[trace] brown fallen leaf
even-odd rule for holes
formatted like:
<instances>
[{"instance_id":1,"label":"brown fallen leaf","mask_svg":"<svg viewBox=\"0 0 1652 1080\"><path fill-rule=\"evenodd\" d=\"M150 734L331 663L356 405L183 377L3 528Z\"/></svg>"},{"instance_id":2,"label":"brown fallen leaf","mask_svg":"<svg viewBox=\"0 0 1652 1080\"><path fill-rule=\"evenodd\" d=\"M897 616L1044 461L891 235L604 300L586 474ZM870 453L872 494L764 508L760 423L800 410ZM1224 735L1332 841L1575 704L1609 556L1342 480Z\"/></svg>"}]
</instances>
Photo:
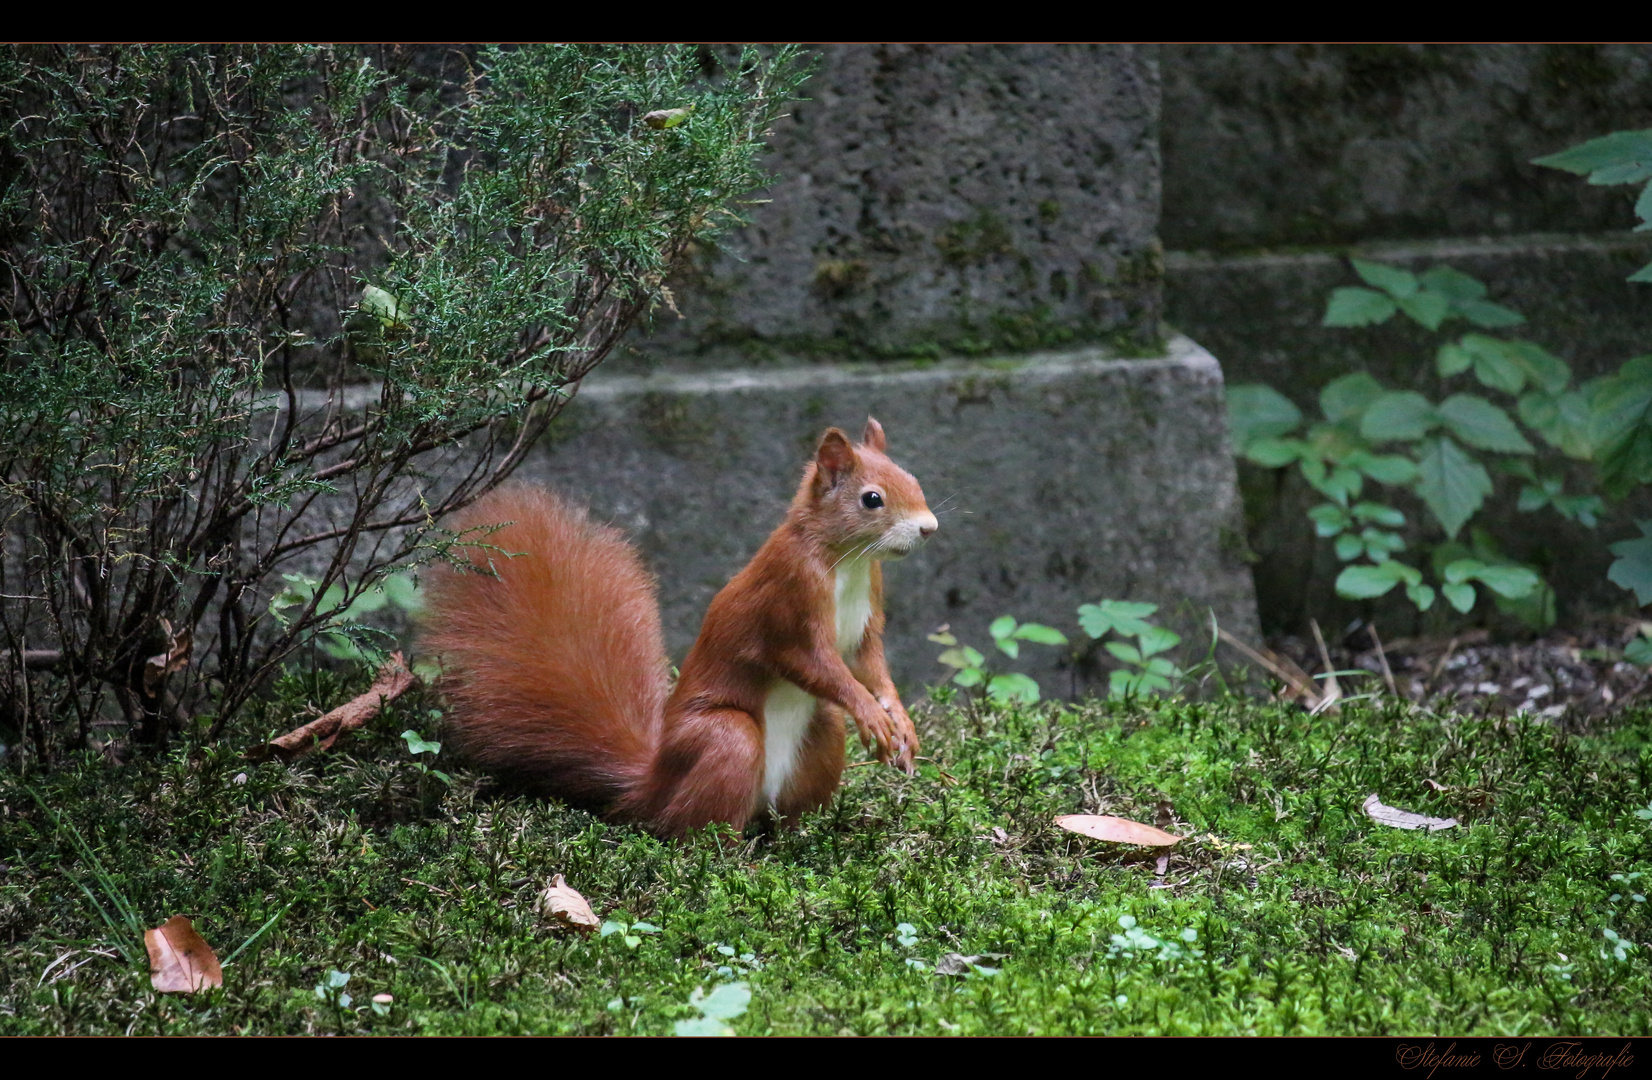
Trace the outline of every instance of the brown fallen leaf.
<instances>
[{"instance_id":1,"label":"brown fallen leaf","mask_svg":"<svg viewBox=\"0 0 1652 1080\"><path fill-rule=\"evenodd\" d=\"M187 917L174 916L160 927L146 931L145 940L151 967L151 984L156 991L164 993L197 993L206 989L223 986L223 975L219 961L208 944L196 931Z\"/></svg>"},{"instance_id":2,"label":"brown fallen leaf","mask_svg":"<svg viewBox=\"0 0 1652 1080\"><path fill-rule=\"evenodd\" d=\"M1424 829L1430 832L1456 827L1458 823L1455 818L1436 818L1392 808L1381 803L1376 794L1370 794L1362 805L1363 812L1374 821L1393 827L1407 830Z\"/></svg>"},{"instance_id":3,"label":"brown fallen leaf","mask_svg":"<svg viewBox=\"0 0 1652 1080\"><path fill-rule=\"evenodd\" d=\"M642 119L647 126L653 129L666 129L678 126L686 120L692 111L692 107L656 110L643 115Z\"/></svg>"},{"instance_id":4,"label":"brown fallen leaf","mask_svg":"<svg viewBox=\"0 0 1652 1080\"><path fill-rule=\"evenodd\" d=\"M983 965L981 961L994 961L1004 959L1009 954L999 953L991 953L975 955L965 955L957 953L945 953L935 962L935 973L950 976L962 976L980 967L983 974L996 974L998 969Z\"/></svg>"},{"instance_id":5,"label":"brown fallen leaf","mask_svg":"<svg viewBox=\"0 0 1652 1080\"><path fill-rule=\"evenodd\" d=\"M188 665L192 654L192 631L187 628L175 635L169 621L163 618L159 623L167 639L167 650L147 658L144 665L142 676L144 692L148 697L155 697L167 677Z\"/></svg>"},{"instance_id":6,"label":"brown fallen leaf","mask_svg":"<svg viewBox=\"0 0 1652 1080\"><path fill-rule=\"evenodd\" d=\"M418 683L418 676L408 669L400 651L392 654L378 672L375 681L368 691L317 719L248 752L249 757L260 760L274 755L287 762L309 753L313 750L330 748L339 736L362 726L379 713L384 705L394 700Z\"/></svg>"},{"instance_id":7,"label":"brown fallen leaf","mask_svg":"<svg viewBox=\"0 0 1652 1080\"><path fill-rule=\"evenodd\" d=\"M588 903L578 891L566 885L564 876L557 873L549 887L544 890L539 899L539 909L548 919L557 924L587 934L596 932L601 926L601 921L594 913Z\"/></svg>"},{"instance_id":8,"label":"brown fallen leaf","mask_svg":"<svg viewBox=\"0 0 1652 1080\"><path fill-rule=\"evenodd\" d=\"M1151 826L1108 815L1067 815L1054 818L1054 823L1061 828L1095 839L1151 847L1161 847L1176 844L1181 838Z\"/></svg>"}]
</instances>

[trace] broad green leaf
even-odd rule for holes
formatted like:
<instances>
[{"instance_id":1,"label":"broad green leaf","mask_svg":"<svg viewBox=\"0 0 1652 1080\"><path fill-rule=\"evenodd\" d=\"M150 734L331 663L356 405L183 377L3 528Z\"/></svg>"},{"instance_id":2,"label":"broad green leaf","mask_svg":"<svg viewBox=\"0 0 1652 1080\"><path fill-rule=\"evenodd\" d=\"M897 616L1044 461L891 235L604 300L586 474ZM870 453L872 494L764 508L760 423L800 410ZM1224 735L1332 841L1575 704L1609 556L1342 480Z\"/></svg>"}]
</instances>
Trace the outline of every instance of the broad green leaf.
<instances>
[{"instance_id":1,"label":"broad green leaf","mask_svg":"<svg viewBox=\"0 0 1652 1080\"><path fill-rule=\"evenodd\" d=\"M1109 641L1104 646L1108 652L1121 661L1136 665L1140 665L1143 661L1143 657L1136 647L1125 642Z\"/></svg>"},{"instance_id":2,"label":"broad green leaf","mask_svg":"<svg viewBox=\"0 0 1652 1080\"><path fill-rule=\"evenodd\" d=\"M1259 384L1244 384L1228 387L1227 400L1230 435L1236 454L1243 455L1253 441L1263 438L1279 438L1295 430L1302 422L1302 413L1294 403L1270 387Z\"/></svg>"},{"instance_id":3,"label":"broad green leaf","mask_svg":"<svg viewBox=\"0 0 1652 1080\"><path fill-rule=\"evenodd\" d=\"M1552 506L1563 516L1576 521L1588 528L1595 528L1598 523L1598 515L1604 513L1605 504L1599 496L1584 494L1576 495L1557 495L1552 497Z\"/></svg>"},{"instance_id":4,"label":"broad green leaf","mask_svg":"<svg viewBox=\"0 0 1652 1080\"><path fill-rule=\"evenodd\" d=\"M367 284L363 289L362 296L358 306L362 311L379 319L386 330L406 327L407 306L388 291Z\"/></svg>"},{"instance_id":5,"label":"broad green leaf","mask_svg":"<svg viewBox=\"0 0 1652 1080\"><path fill-rule=\"evenodd\" d=\"M410 753L417 755L427 753L434 755L439 753L442 743L426 740L415 730L410 729L401 733L401 738L405 741Z\"/></svg>"},{"instance_id":6,"label":"broad green leaf","mask_svg":"<svg viewBox=\"0 0 1652 1080\"><path fill-rule=\"evenodd\" d=\"M1455 394L1445 400L1438 408L1438 414L1450 431L1468 445L1495 452L1529 454L1536 452L1503 409L1476 395Z\"/></svg>"},{"instance_id":7,"label":"broad green leaf","mask_svg":"<svg viewBox=\"0 0 1652 1080\"><path fill-rule=\"evenodd\" d=\"M1179 677L1184 674L1181 669L1164 657L1154 657L1148 661L1145 669L1148 674L1153 675L1172 677Z\"/></svg>"},{"instance_id":8,"label":"broad green leaf","mask_svg":"<svg viewBox=\"0 0 1652 1080\"><path fill-rule=\"evenodd\" d=\"M1489 329L1521 325L1526 322L1525 317L1517 311L1503 305L1484 300L1453 301L1453 310L1475 325Z\"/></svg>"},{"instance_id":9,"label":"broad green leaf","mask_svg":"<svg viewBox=\"0 0 1652 1080\"><path fill-rule=\"evenodd\" d=\"M1451 605L1457 612L1466 613L1472 609L1476 600L1476 593L1472 584L1462 583L1443 584L1440 591Z\"/></svg>"},{"instance_id":10,"label":"broad green leaf","mask_svg":"<svg viewBox=\"0 0 1652 1080\"><path fill-rule=\"evenodd\" d=\"M1447 343L1440 346L1436 355L1436 365L1438 373L1443 377L1452 377L1468 370L1474 363L1474 355L1459 344Z\"/></svg>"},{"instance_id":11,"label":"broad green leaf","mask_svg":"<svg viewBox=\"0 0 1652 1080\"><path fill-rule=\"evenodd\" d=\"M1637 525L1643 533L1642 537L1612 543L1608 548L1617 558L1609 568L1608 579L1619 586L1634 592L1638 605L1652 604L1652 521L1638 521Z\"/></svg>"},{"instance_id":12,"label":"broad green leaf","mask_svg":"<svg viewBox=\"0 0 1652 1080\"><path fill-rule=\"evenodd\" d=\"M1394 301L1388 295L1369 289L1344 286L1333 291L1321 324L1330 327L1358 327L1382 323L1391 317L1398 309Z\"/></svg>"},{"instance_id":13,"label":"broad green leaf","mask_svg":"<svg viewBox=\"0 0 1652 1080\"><path fill-rule=\"evenodd\" d=\"M1446 582L1453 585L1463 583L1474 577L1481 571L1487 568L1487 564L1478 559L1470 558L1461 558L1454 560L1444 567L1443 576Z\"/></svg>"},{"instance_id":14,"label":"broad green leaf","mask_svg":"<svg viewBox=\"0 0 1652 1080\"><path fill-rule=\"evenodd\" d=\"M698 998L698 994L691 995L689 1004L699 1009L707 1017L722 1020L733 1019L743 1014L748 1008L752 995L749 986L742 982L720 984L702 998Z\"/></svg>"},{"instance_id":15,"label":"broad green leaf","mask_svg":"<svg viewBox=\"0 0 1652 1080\"><path fill-rule=\"evenodd\" d=\"M1525 367L1518 362L1504 341L1477 334L1468 334L1461 339L1460 344L1474 359L1474 370L1476 378L1487 387L1516 395L1524 388L1526 381Z\"/></svg>"},{"instance_id":16,"label":"broad green leaf","mask_svg":"<svg viewBox=\"0 0 1652 1080\"><path fill-rule=\"evenodd\" d=\"M1314 522L1317 535L1321 537L1330 537L1342 532L1351 524L1348 515L1341 507L1334 503L1325 503L1308 510L1308 517Z\"/></svg>"},{"instance_id":17,"label":"broad green leaf","mask_svg":"<svg viewBox=\"0 0 1652 1080\"><path fill-rule=\"evenodd\" d=\"M1320 392L1319 403L1324 416L1333 423L1356 422L1366 409L1385 392L1380 383L1366 372L1356 372L1338 378L1327 384Z\"/></svg>"},{"instance_id":18,"label":"broad green leaf","mask_svg":"<svg viewBox=\"0 0 1652 1080\"><path fill-rule=\"evenodd\" d=\"M1351 508L1351 515L1360 522L1391 527L1399 527L1405 525L1405 517L1402 512L1388 505L1371 502L1360 502Z\"/></svg>"},{"instance_id":19,"label":"broad green leaf","mask_svg":"<svg viewBox=\"0 0 1652 1080\"><path fill-rule=\"evenodd\" d=\"M1571 380L1571 368L1561 359L1534 342L1516 339L1504 342L1505 351L1522 367L1531 383L1550 394L1558 394L1564 391Z\"/></svg>"},{"instance_id":20,"label":"broad green leaf","mask_svg":"<svg viewBox=\"0 0 1652 1080\"><path fill-rule=\"evenodd\" d=\"M1467 520L1478 510L1492 490L1491 479L1482 465L1458 446L1451 438L1443 436L1426 441L1418 460L1420 474L1416 490L1450 537L1454 538Z\"/></svg>"},{"instance_id":21,"label":"broad green leaf","mask_svg":"<svg viewBox=\"0 0 1652 1080\"><path fill-rule=\"evenodd\" d=\"M644 921L639 921L631 924L631 931L639 933L657 934L662 932L660 927Z\"/></svg>"},{"instance_id":22,"label":"broad green leaf","mask_svg":"<svg viewBox=\"0 0 1652 1080\"><path fill-rule=\"evenodd\" d=\"M693 1019L678 1020L674 1022L673 1035L683 1037L724 1037L733 1036L734 1032L721 1021L710 1017L702 1017Z\"/></svg>"},{"instance_id":23,"label":"broad green leaf","mask_svg":"<svg viewBox=\"0 0 1652 1080\"><path fill-rule=\"evenodd\" d=\"M1358 496L1363 488L1363 476L1355 469L1338 466L1313 484L1316 489L1341 503L1346 503L1349 498Z\"/></svg>"},{"instance_id":24,"label":"broad green leaf","mask_svg":"<svg viewBox=\"0 0 1652 1080\"><path fill-rule=\"evenodd\" d=\"M1437 330L1450 313L1453 305L1449 299L1439 294L1424 291L1397 301L1399 308L1409 317L1430 331Z\"/></svg>"},{"instance_id":25,"label":"broad green leaf","mask_svg":"<svg viewBox=\"0 0 1652 1080\"><path fill-rule=\"evenodd\" d=\"M1419 282L1416 276L1408 271L1382 264L1359 259L1350 259L1351 265L1358 275L1369 285L1382 290L1397 299L1411 297L1419 291Z\"/></svg>"},{"instance_id":26,"label":"broad green leaf","mask_svg":"<svg viewBox=\"0 0 1652 1080\"><path fill-rule=\"evenodd\" d=\"M927 640L947 646L956 646L958 643L956 637L949 632L943 630L937 633L928 635Z\"/></svg>"},{"instance_id":27,"label":"broad green leaf","mask_svg":"<svg viewBox=\"0 0 1652 1080\"><path fill-rule=\"evenodd\" d=\"M1352 456L1345 462L1355 467L1372 479L1384 484L1394 485L1407 484L1413 481L1417 475L1416 465L1411 459L1397 455L1381 455L1361 454L1357 459Z\"/></svg>"},{"instance_id":28,"label":"broad green leaf","mask_svg":"<svg viewBox=\"0 0 1652 1080\"><path fill-rule=\"evenodd\" d=\"M1090 637L1100 639L1111 629L1126 637L1137 636L1150 626L1144 620L1158 610L1155 604L1110 600L1103 600L1098 603L1081 605L1078 610L1080 625Z\"/></svg>"},{"instance_id":29,"label":"broad green leaf","mask_svg":"<svg viewBox=\"0 0 1652 1080\"><path fill-rule=\"evenodd\" d=\"M1454 301L1483 299L1487 294L1487 287L1478 279L1444 264L1434 266L1420 276L1420 284L1427 289L1441 294Z\"/></svg>"},{"instance_id":30,"label":"broad green leaf","mask_svg":"<svg viewBox=\"0 0 1652 1080\"><path fill-rule=\"evenodd\" d=\"M1359 537L1351 533L1344 533L1336 537L1335 552L1340 561L1349 562L1362 556L1365 550L1365 544Z\"/></svg>"},{"instance_id":31,"label":"broad green leaf","mask_svg":"<svg viewBox=\"0 0 1652 1080\"><path fill-rule=\"evenodd\" d=\"M1017 625L1016 619L1009 615L1003 615L994 620L989 626L989 635L996 639L1003 639L1012 635Z\"/></svg>"},{"instance_id":32,"label":"broad green leaf","mask_svg":"<svg viewBox=\"0 0 1652 1080\"><path fill-rule=\"evenodd\" d=\"M1633 161L1605 167L1596 171L1587 180L1590 185L1605 186L1640 183L1652 178L1652 166L1643 161Z\"/></svg>"},{"instance_id":33,"label":"broad green leaf","mask_svg":"<svg viewBox=\"0 0 1652 1080\"><path fill-rule=\"evenodd\" d=\"M1030 704L1038 701L1040 696L1040 688L1034 680L1024 674L1016 673L1008 673L994 676L988 684L988 694L991 699L1001 702L1020 701Z\"/></svg>"},{"instance_id":34,"label":"broad green leaf","mask_svg":"<svg viewBox=\"0 0 1652 1080\"><path fill-rule=\"evenodd\" d=\"M984 660L984 656L972 647L965 645L945 650L938 658L939 662L947 666L960 669L980 667Z\"/></svg>"},{"instance_id":35,"label":"broad green leaf","mask_svg":"<svg viewBox=\"0 0 1652 1080\"><path fill-rule=\"evenodd\" d=\"M1642 190L1635 204L1635 213L1644 222L1652 221L1652 182L1649 182ZM1643 231L1647 227L1643 225L1635 231Z\"/></svg>"},{"instance_id":36,"label":"broad green leaf","mask_svg":"<svg viewBox=\"0 0 1652 1080\"><path fill-rule=\"evenodd\" d=\"M1386 392L1366 409L1360 424L1361 435L1375 442L1419 439L1439 424L1440 418L1433 405L1420 394L1413 391Z\"/></svg>"},{"instance_id":37,"label":"broad green leaf","mask_svg":"<svg viewBox=\"0 0 1652 1080\"><path fill-rule=\"evenodd\" d=\"M1426 584L1407 585L1407 594L1417 608L1421 611L1426 611L1431 608L1436 597L1434 589Z\"/></svg>"},{"instance_id":38,"label":"broad green leaf","mask_svg":"<svg viewBox=\"0 0 1652 1080\"><path fill-rule=\"evenodd\" d=\"M623 933L628 929L627 925L622 922L611 920L606 920L601 924L599 935L601 937L606 937L616 933Z\"/></svg>"},{"instance_id":39,"label":"broad green leaf","mask_svg":"<svg viewBox=\"0 0 1652 1080\"><path fill-rule=\"evenodd\" d=\"M955 684L965 688L970 688L980 685L986 677L979 667L970 667L959 671L953 680Z\"/></svg>"},{"instance_id":40,"label":"broad green leaf","mask_svg":"<svg viewBox=\"0 0 1652 1080\"><path fill-rule=\"evenodd\" d=\"M1249 443L1244 456L1255 464L1270 468L1279 468L1290 464L1298 459L1305 448L1299 440L1291 440L1271 438L1258 438Z\"/></svg>"},{"instance_id":41,"label":"broad green leaf","mask_svg":"<svg viewBox=\"0 0 1652 1080\"><path fill-rule=\"evenodd\" d=\"M1520 397L1518 409L1522 422L1567 456L1586 461L1593 456L1592 428L1593 420L1588 394L1580 390L1571 390L1557 397L1535 390Z\"/></svg>"},{"instance_id":42,"label":"broad green leaf","mask_svg":"<svg viewBox=\"0 0 1652 1080\"><path fill-rule=\"evenodd\" d=\"M1405 549L1405 540L1397 534L1374 528L1366 527L1360 534L1360 538L1366 546L1374 562L1382 562L1387 555ZM1377 552L1382 552L1384 557L1378 557Z\"/></svg>"},{"instance_id":43,"label":"broad green leaf","mask_svg":"<svg viewBox=\"0 0 1652 1080\"><path fill-rule=\"evenodd\" d=\"M1475 578L1499 595L1512 600L1522 599L1533 593L1543 582L1533 570L1517 566L1489 566L1474 574Z\"/></svg>"},{"instance_id":44,"label":"broad green leaf","mask_svg":"<svg viewBox=\"0 0 1652 1080\"><path fill-rule=\"evenodd\" d=\"M1004 653L1012 658L1018 658L1019 652L1019 643L1012 638L995 638L995 645Z\"/></svg>"},{"instance_id":45,"label":"broad green leaf","mask_svg":"<svg viewBox=\"0 0 1652 1080\"><path fill-rule=\"evenodd\" d=\"M1137 674L1126 669L1116 669L1109 674L1109 696L1113 698L1125 698L1134 694L1140 678Z\"/></svg>"},{"instance_id":46,"label":"broad green leaf","mask_svg":"<svg viewBox=\"0 0 1652 1080\"><path fill-rule=\"evenodd\" d=\"M1624 652L1625 659L1631 662L1645 666L1652 665L1652 640L1643 636L1636 638L1625 647ZM1637 815L1644 815L1652 817L1647 811L1637 811Z\"/></svg>"},{"instance_id":47,"label":"broad green leaf","mask_svg":"<svg viewBox=\"0 0 1652 1080\"><path fill-rule=\"evenodd\" d=\"M1652 283L1652 263L1649 263L1625 279L1630 282L1641 283ZM1648 226L1641 226L1635 231L1641 231Z\"/></svg>"},{"instance_id":48,"label":"broad green leaf","mask_svg":"<svg viewBox=\"0 0 1652 1080\"><path fill-rule=\"evenodd\" d=\"M1146 631L1139 635L1140 652L1143 657L1150 657L1174 647L1182 641L1179 634L1161 627L1148 627Z\"/></svg>"},{"instance_id":49,"label":"broad green leaf","mask_svg":"<svg viewBox=\"0 0 1652 1080\"><path fill-rule=\"evenodd\" d=\"M1350 599L1368 599L1383 595L1400 583L1415 584L1421 580L1420 572L1395 560L1390 560L1376 565L1361 565L1346 567L1339 575L1336 582L1337 594Z\"/></svg>"},{"instance_id":50,"label":"broad green leaf","mask_svg":"<svg viewBox=\"0 0 1652 1080\"><path fill-rule=\"evenodd\" d=\"M1068 644L1068 640L1062 632L1051 627L1035 623L1026 623L1017 628L1013 636L1018 639L1025 640L1044 645L1057 646Z\"/></svg>"},{"instance_id":51,"label":"broad green leaf","mask_svg":"<svg viewBox=\"0 0 1652 1080\"><path fill-rule=\"evenodd\" d=\"M1532 164L1564 170L1579 175L1592 174L1604 169L1627 163L1652 161L1652 129L1614 132L1569 148L1558 153L1532 159Z\"/></svg>"}]
</instances>

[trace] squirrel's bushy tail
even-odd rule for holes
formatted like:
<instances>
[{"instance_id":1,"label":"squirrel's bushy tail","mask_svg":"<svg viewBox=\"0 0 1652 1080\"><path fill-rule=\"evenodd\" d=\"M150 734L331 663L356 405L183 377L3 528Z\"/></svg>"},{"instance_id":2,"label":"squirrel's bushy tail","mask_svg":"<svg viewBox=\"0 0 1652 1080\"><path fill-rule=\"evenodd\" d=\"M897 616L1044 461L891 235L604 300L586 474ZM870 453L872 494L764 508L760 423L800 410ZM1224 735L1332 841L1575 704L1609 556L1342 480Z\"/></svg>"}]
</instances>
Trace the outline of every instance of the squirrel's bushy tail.
<instances>
[{"instance_id":1,"label":"squirrel's bushy tail","mask_svg":"<svg viewBox=\"0 0 1652 1080\"><path fill-rule=\"evenodd\" d=\"M477 766L533 789L600 812L615 810L636 791L657 752L668 689L668 670L653 578L621 531L589 521L586 514L541 488L516 486L493 492L447 523L457 533L509 522L490 536L474 534L487 548L470 550L477 572L437 567L427 581L422 646L442 657L455 748Z\"/></svg>"}]
</instances>

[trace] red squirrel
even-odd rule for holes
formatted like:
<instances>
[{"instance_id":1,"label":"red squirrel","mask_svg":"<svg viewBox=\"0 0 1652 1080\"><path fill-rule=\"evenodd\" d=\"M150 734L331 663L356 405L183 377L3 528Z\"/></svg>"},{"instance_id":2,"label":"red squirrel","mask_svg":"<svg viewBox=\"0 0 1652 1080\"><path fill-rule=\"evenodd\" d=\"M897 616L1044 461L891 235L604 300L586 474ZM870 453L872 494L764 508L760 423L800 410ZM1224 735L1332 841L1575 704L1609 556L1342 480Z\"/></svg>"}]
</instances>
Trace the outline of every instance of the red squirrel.
<instances>
[{"instance_id":1,"label":"red squirrel","mask_svg":"<svg viewBox=\"0 0 1652 1080\"><path fill-rule=\"evenodd\" d=\"M830 801L845 769L846 713L881 760L911 772L919 738L889 676L883 648L882 561L906 556L939 527L916 480L887 457L884 430L870 417L859 445L835 427L824 432L785 517L746 567L715 596L672 689L652 577L620 530L598 524L543 488L519 486L497 490L458 515L448 527L460 532L508 522L471 553L475 572L441 568L428 581L423 646L442 656L454 745L469 761L524 786L670 838L718 821L739 830L766 811L787 822Z\"/></svg>"}]
</instances>

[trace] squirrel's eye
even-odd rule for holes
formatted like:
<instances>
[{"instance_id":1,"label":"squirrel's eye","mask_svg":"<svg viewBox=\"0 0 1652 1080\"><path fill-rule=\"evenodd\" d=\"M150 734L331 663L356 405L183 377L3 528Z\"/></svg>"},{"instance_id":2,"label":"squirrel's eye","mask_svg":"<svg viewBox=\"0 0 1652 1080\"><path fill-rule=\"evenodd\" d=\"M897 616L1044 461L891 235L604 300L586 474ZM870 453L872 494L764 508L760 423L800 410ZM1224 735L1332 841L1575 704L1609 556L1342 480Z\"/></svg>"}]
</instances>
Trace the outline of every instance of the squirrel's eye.
<instances>
[{"instance_id":1,"label":"squirrel's eye","mask_svg":"<svg viewBox=\"0 0 1652 1080\"><path fill-rule=\"evenodd\" d=\"M868 491L862 494L861 501L862 505L868 509L876 509L884 506L884 501L881 495L875 491Z\"/></svg>"}]
</instances>

